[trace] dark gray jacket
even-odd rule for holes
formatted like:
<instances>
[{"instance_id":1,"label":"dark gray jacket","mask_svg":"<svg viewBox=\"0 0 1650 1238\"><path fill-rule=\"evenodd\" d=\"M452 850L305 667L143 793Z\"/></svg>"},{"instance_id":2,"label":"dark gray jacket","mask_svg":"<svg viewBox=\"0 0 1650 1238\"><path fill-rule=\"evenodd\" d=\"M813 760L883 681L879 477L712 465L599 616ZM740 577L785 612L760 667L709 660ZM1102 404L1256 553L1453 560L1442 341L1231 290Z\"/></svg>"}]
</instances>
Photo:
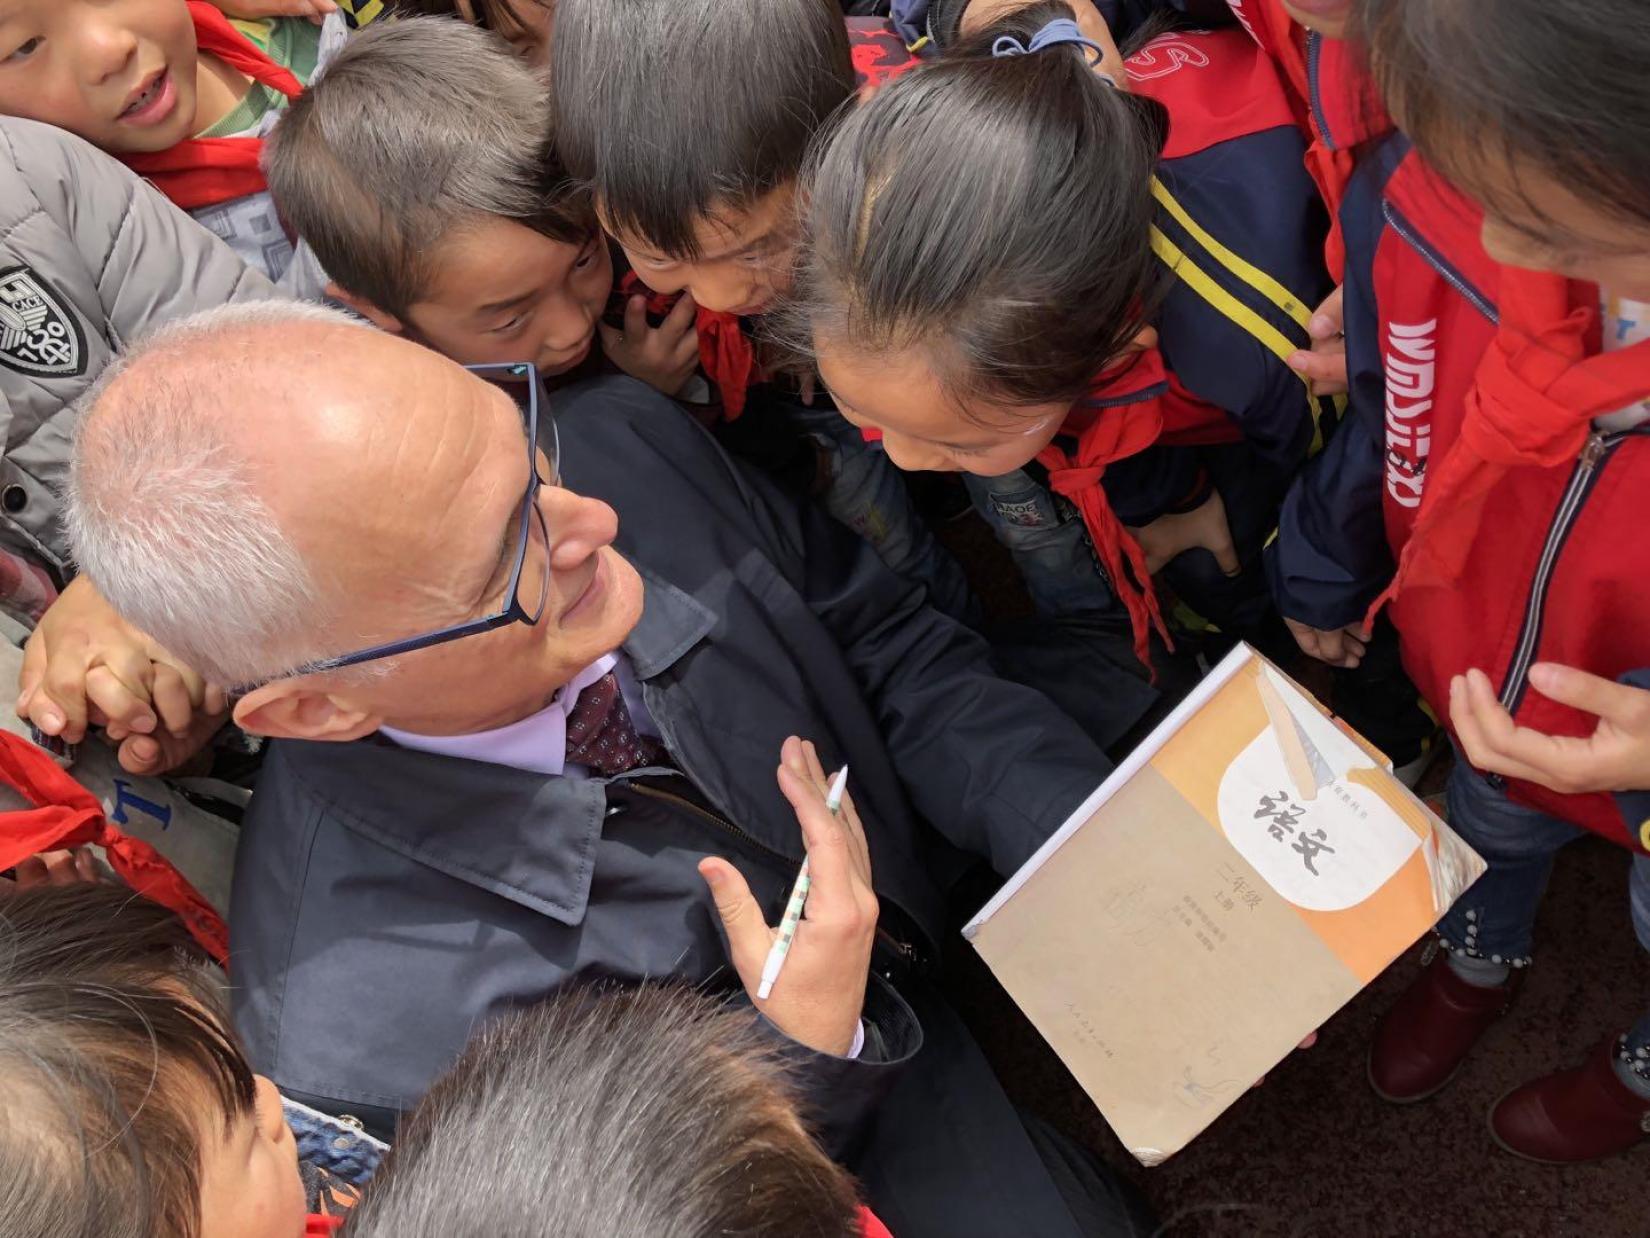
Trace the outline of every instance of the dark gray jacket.
<instances>
[{"instance_id":1,"label":"dark gray jacket","mask_svg":"<svg viewBox=\"0 0 1650 1238\"><path fill-rule=\"evenodd\" d=\"M540 996L574 976L677 977L734 987L714 908L694 864L707 853L725 854L746 873L759 900L776 915L802 856L797 825L773 778L780 743L791 733L814 739L828 768L847 761L866 826L887 937L931 958L942 917L926 821L957 846L1011 874L1106 774L1109 763L1080 730L1042 696L996 677L979 638L925 605L921 591L889 574L869 546L734 463L673 403L630 379L608 379L555 397L565 484L610 503L620 515L619 548L644 575L645 615L624 646L668 749L687 775L571 780L400 748L378 738L346 744L273 743L241 839L231 911L235 1016L257 1068L303 1101L381 1121L413 1103L483 1018ZM882 1065L817 1059L825 1096L876 1095Z\"/></svg>"}]
</instances>

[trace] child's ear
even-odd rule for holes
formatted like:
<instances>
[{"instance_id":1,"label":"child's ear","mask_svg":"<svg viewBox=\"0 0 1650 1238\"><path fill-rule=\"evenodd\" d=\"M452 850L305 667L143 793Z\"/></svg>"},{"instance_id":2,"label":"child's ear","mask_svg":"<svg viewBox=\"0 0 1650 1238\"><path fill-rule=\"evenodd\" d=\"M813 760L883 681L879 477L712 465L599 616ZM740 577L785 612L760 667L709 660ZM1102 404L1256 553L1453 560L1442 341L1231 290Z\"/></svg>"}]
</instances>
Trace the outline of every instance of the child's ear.
<instances>
[{"instance_id":1,"label":"child's ear","mask_svg":"<svg viewBox=\"0 0 1650 1238\"><path fill-rule=\"evenodd\" d=\"M399 335L405 333L405 328L400 320L372 303L344 289L335 282L329 282L325 288L325 296L347 307L386 332Z\"/></svg>"},{"instance_id":2,"label":"child's ear","mask_svg":"<svg viewBox=\"0 0 1650 1238\"><path fill-rule=\"evenodd\" d=\"M234 722L248 732L273 738L300 739L327 742L346 742L361 738L377 730L383 719L332 695L288 680L265 685L246 694L236 703L233 713Z\"/></svg>"}]
</instances>

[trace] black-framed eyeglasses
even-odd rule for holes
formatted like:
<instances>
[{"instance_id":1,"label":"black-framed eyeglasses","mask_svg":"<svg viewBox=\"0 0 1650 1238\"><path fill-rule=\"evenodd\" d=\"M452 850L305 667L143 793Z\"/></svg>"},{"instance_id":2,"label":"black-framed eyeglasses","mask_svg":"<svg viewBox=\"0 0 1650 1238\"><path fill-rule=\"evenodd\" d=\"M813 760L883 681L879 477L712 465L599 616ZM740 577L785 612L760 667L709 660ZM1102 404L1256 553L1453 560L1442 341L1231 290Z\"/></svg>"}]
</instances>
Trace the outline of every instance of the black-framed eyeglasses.
<instances>
[{"instance_id":1,"label":"black-framed eyeglasses","mask_svg":"<svg viewBox=\"0 0 1650 1238\"><path fill-rule=\"evenodd\" d=\"M543 616L548 596L550 577L550 540L538 499L541 487L559 485L559 441L553 417L546 420L546 442L539 443L540 409L548 403L537 368L532 362L467 366L468 370L510 394L520 408L525 424L529 470L526 490L520 506L513 559L502 606L496 612L431 631L305 664L274 678L285 678L341 669L408 653L490 631L516 622L535 626ZM530 597L524 596L524 573L535 538L543 553L543 569L537 581L527 580ZM540 468L540 448L548 465L548 476Z\"/></svg>"}]
</instances>

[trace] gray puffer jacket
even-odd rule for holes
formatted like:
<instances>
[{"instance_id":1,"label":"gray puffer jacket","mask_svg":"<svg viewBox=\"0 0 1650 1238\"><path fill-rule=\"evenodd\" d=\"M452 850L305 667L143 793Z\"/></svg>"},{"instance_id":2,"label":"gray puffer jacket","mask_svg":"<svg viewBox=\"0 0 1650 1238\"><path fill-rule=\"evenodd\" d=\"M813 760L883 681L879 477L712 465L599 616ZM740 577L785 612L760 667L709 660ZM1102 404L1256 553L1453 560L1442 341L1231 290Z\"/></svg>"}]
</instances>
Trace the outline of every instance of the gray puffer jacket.
<instances>
[{"instance_id":1,"label":"gray puffer jacket","mask_svg":"<svg viewBox=\"0 0 1650 1238\"><path fill-rule=\"evenodd\" d=\"M70 134L30 121L0 116L0 547L64 574L68 558L58 502L69 459L71 405L124 343L159 324L212 306L279 295L266 277L247 268L226 246L122 165Z\"/></svg>"}]
</instances>

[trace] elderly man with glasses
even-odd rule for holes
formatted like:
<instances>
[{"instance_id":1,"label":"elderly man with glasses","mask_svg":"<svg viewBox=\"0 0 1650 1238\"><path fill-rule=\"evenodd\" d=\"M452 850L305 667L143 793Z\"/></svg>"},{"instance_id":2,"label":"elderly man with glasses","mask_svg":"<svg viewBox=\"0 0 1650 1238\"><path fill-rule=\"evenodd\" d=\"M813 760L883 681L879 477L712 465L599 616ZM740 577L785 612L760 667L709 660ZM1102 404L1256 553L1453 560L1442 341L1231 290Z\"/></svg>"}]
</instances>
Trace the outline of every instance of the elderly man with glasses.
<instances>
[{"instance_id":1,"label":"elderly man with glasses","mask_svg":"<svg viewBox=\"0 0 1650 1238\"><path fill-rule=\"evenodd\" d=\"M78 562L118 611L212 681L235 689L234 719L271 743L242 837L230 914L235 1016L253 1061L293 1096L388 1132L484 1019L579 980L665 978L738 991L721 928L745 940L756 916L775 923L803 856L796 815L773 774L788 735L812 739L824 770L848 764L873 888L857 980L839 985L792 957L764 1013L784 1032L825 1131L865 1180L874 1208L899 1234L1088 1233L1118 1201L1090 1163L1016 1116L962 1024L935 992L932 971L946 917L940 880L969 851L1011 874L1107 773L1105 756L1044 697L996 677L978 638L938 613L841 527L734 464L675 404L628 379L603 380L549 399L529 366L464 367L313 306L205 314L141 345L89 395L74 452L68 523ZM846 1000L850 1023L825 1036L810 1019Z\"/></svg>"}]
</instances>

